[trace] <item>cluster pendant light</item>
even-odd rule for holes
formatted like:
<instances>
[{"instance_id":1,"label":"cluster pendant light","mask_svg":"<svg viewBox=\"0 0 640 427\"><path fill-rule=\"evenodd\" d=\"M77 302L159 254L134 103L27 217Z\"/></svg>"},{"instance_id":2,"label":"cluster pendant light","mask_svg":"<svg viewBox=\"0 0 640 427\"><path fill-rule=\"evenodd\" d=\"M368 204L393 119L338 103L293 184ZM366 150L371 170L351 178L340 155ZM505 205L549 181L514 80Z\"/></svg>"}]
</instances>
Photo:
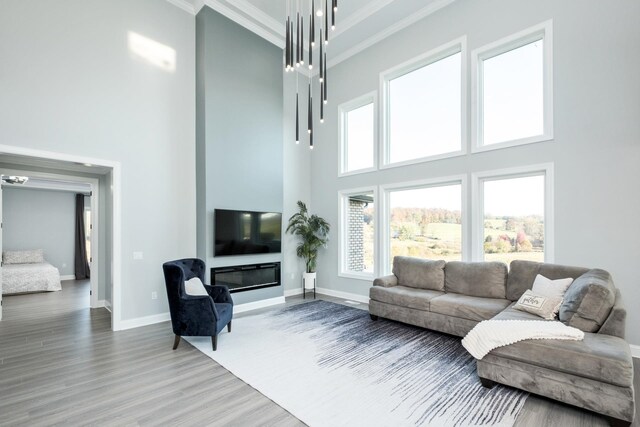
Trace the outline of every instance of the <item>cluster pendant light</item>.
<instances>
[{"instance_id":1,"label":"cluster pendant light","mask_svg":"<svg viewBox=\"0 0 640 427\"><path fill-rule=\"evenodd\" d=\"M321 4L317 11L315 5L315 0L310 0L310 11L308 24L309 28L308 39L308 65L309 73L308 94L307 129L309 136L309 146L312 150L314 145L313 132L313 81L315 76L313 72L314 64L313 58L316 45L316 33L318 34L318 71L320 118L320 123L324 123L324 105L328 103L327 92L327 46L329 42L329 12L331 16L331 30L335 30L335 17L337 10L337 0L328 0L324 0L324 12ZM296 72L296 121L295 138L296 144L300 143L299 84L299 74L295 70L305 65L304 36L304 19L301 2L306 0L287 0L287 16L285 24L285 72L291 71ZM320 20L320 29L316 32L316 15ZM331 8L328 7L331 1Z\"/></svg>"}]
</instances>

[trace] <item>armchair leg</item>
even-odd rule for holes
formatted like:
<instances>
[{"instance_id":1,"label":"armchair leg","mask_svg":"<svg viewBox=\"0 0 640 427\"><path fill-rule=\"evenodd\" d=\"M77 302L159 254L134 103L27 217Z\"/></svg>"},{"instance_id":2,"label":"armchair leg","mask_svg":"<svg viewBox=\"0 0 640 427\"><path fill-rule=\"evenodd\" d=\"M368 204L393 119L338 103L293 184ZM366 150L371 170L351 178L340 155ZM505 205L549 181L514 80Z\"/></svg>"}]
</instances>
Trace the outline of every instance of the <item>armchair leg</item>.
<instances>
[{"instance_id":1,"label":"armchair leg","mask_svg":"<svg viewBox=\"0 0 640 427\"><path fill-rule=\"evenodd\" d=\"M176 350L180 342L181 338L179 335L175 335L174 341L173 350Z\"/></svg>"},{"instance_id":2,"label":"armchair leg","mask_svg":"<svg viewBox=\"0 0 640 427\"><path fill-rule=\"evenodd\" d=\"M227 326L227 329L230 334L231 331L232 324L231 320L230 320Z\"/></svg>"},{"instance_id":3,"label":"armchair leg","mask_svg":"<svg viewBox=\"0 0 640 427\"><path fill-rule=\"evenodd\" d=\"M217 335L215 335L211 337L212 345L213 352L217 350Z\"/></svg>"}]
</instances>

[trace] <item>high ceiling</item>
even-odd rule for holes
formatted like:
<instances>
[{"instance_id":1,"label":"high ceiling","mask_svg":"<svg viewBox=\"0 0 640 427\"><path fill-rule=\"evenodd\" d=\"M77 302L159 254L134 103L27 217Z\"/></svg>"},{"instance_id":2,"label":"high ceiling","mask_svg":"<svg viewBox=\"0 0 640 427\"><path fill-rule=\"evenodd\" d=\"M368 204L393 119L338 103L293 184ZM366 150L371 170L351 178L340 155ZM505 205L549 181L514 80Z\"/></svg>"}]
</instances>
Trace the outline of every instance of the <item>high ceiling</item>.
<instances>
[{"instance_id":1,"label":"high ceiling","mask_svg":"<svg viewBox=\"0 0 640 427\"><path fill-rule=\"evenodd\" d=\"M331 32L328 53L328 65L331 66L355 54L399 30L452 3L455 0L339 0L335 31ZM196 13L205 5L214 9L282 48L284 44L285 22L288 4L293 9L299 3L308 21L311 0L302 0L298 3L294 0L167 0L180 7ZM316 0L316 10L324 4L324 0ZM316 26L320 25L320 18L317 17Z\"/></svg>"}]
</instances>

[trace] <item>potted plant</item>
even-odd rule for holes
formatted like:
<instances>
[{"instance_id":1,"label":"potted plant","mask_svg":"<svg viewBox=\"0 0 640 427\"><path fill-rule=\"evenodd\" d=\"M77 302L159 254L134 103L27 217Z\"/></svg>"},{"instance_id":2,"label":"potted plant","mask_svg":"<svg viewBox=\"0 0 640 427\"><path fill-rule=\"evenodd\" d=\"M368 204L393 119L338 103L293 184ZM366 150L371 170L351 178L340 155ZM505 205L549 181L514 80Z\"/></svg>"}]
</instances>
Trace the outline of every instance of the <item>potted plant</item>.
<instances>
[{"instance_id":1,"label":"potted plant","mask_svg":"<svg viewBox=\"0 0 640 427\"><path fill-rule=\"evenodd\" d=\"M305 272L303 276L304 289L313 289L315 286L317 255L320 248L326 246L330 229L330 225L322 218L316 215L309 215L307 207L301 200L297 202L299 211L293 215L289 220L286 232L300 237L301 240L298 245L296 251L297 256L305 260Z\"/></svg>"}]
</instances>

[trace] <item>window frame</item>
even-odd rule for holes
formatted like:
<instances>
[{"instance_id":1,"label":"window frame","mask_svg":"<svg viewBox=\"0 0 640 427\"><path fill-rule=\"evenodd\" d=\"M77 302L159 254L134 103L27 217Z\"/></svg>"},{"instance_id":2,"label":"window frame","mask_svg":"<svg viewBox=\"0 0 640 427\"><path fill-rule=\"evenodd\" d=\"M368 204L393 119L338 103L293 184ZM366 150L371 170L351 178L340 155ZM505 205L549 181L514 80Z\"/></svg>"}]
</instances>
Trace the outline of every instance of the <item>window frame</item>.
<instances>
[{"instance_id":1,"label":"window frame","mask_svg":"<svg viewBox=\"0 0 640 427\"><path fill-rule=\"evenodd\" d=\"M467 89L468 74L467 57L467 39L465 35L440 46L380 73L379 91L381 100L380 105L380 160L379 170L426 162L465 155L468 151L468 121L467 104L468 100ZM446 58L457 53L461 53L461 102L460 106L461 110L461 143L460 150L396 162L390 162L390 109L389 82L395 79Z\"/></svg>"},{"instance_id":2,"label":"window frame","mask_svg":"<svg viewBox=\"0 0 640 427\"><path fill-rule=\"evenodd\" d=\"M379 231L380 226L379 217L379 211L380 207L379 202L379 194L378 187L376 185L363 187L338 190L338 205L339 209L338 230L339 241L338 248L338 277L370 281L379 276ZM374 267L372 272L355 272L346 269L346 260L348 240L347 230L348 230L347 208L346 200L351 196L364 193L373 193L375 209L374 214L374 238L373 247Z\"/></svg>"},{"instance_id":3,"label":"window frame","mask_svg":"<svg viewBox=\"0 0 640 427\"><path fill-rule=\"evenodd\" d=\"M339 139L340 143L338 177L342 177L376 171L378 167L379 132L378 117L379 112L378 107L377 91L372 91L341 104L338 106L339 118ZM347 170L348 154L348 147L347 128L348 124L347 115L349 112L373 103L373 165L370 167L349 171Z\"/></svg>"},{"instance_id":4,"label":"window frame","mask_svg":"<svg viewBox=\"0 0 640 427\"><path fill-rule=\"evenodd\" d=\"M544 252L544 262L553 263L555 258L554 247L554 163L549 163L539 164L472 173L472 205L474 209L472 229L472 241L473 245L472 256L472 261L484 261L484 182L489 181L538 176L544 176L544 237L545 241Z\"/></svg>"},{"instance_id":5,"label":"window frame","mask_svg":"<svg viewBox=\"0 0 640 427\"><path fill-rule=\"evenodd\" d=\"M450 176L388 184L380 186L380 191L382 195L379 212L380 222L379 232L380 238L379 253L378 260L379 268L383 275L391 274L391 270L388 262L390 258L391 249L390 232L390 201L391 193L395 191L411 190L416 189L439 187L453 185L461 185L461 221L462 219L461 261L469 261L471 251L470 239L468 191L468 174L459 174Z\"/></svg>"},{"instance_id":6,"label":"window frame","mask_svg":"<svg viewBox=\"0 0 640 427\"><path fill-rule=\"evenodd\" d=\"M471 152L474 153L500 149L516 146L554 140L553 107L553 40L552 19L480 47L471 52L471 64L472 86L471 94L472 118L472 137ZM484 84L483 65L484 61L524 46L541 39L543 44L543 130L542 134L486 145L484 143L484 113L482 105L484 98Z\"/></svg>"}]
</instances>

